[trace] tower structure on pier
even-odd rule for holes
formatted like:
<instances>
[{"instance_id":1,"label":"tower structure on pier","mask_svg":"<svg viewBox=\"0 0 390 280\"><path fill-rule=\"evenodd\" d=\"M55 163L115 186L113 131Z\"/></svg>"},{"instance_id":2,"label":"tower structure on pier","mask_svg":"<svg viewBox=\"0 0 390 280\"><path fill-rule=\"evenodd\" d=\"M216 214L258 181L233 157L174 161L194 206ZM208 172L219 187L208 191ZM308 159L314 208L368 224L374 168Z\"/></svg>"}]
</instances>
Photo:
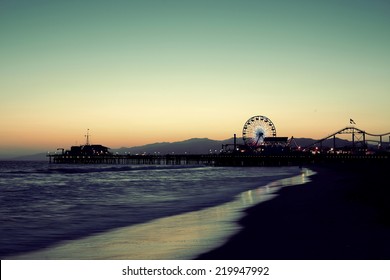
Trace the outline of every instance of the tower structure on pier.
<instances>
[{"instance_id":1,"label":"tower structure on pier","mask_svg":"<svg viewBox=\"0 0 390 280\"><path fill-rule=\"evenodd\" d=\"M89 133L89 129L87 129L87 134L85 135L86 139L86 146L89 146L90 145L89 138L90 137Z\"/></svg>"}]
</instances>

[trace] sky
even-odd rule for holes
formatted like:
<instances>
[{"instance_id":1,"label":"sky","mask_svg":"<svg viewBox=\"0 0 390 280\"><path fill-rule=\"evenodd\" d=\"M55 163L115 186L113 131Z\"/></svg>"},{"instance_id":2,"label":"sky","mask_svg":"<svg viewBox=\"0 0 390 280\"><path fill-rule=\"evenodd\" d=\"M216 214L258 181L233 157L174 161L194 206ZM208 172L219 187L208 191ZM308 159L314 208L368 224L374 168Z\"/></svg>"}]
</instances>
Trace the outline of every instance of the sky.
<instances>
[{"instance_id":1,"label":"sky","mask_svg":"<svg viewBox=\"0 0 390 280\"><path fill-rule=\"evenodd\" d=\"M192 138L229 139L235 133L240 137L245 120L257 115L267 116L275 124L277 136L321 138L348 126L350 117L356 122L356 127L371 133L387 133L390 129L390 2L375 0L284 1L280 0L159 0L66 0L0 0L0 156L31 152L52 151L59 147L67 148L85 143L85 134L89 128L92 143L101 144L113 148L137 146L151 143L180 141Z\"/></svg>"}]
</instances>

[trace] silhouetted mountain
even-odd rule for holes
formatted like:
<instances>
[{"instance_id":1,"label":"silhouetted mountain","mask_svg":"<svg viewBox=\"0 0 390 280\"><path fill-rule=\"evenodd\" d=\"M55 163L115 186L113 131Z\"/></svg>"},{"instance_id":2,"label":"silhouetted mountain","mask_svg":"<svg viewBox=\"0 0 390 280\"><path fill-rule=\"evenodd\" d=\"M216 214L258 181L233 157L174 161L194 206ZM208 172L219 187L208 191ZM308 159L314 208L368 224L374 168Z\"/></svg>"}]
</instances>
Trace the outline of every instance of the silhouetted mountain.
<instances>
[{"instance_id":1,"label":"silhouetted mountain","mask_svg":"<svg viewBox=\"0 0 390 280\"><path fill-rule=\"evenodd\" d=\"M173 153L180 154L205 154L219 152L224 144L234 144L234 139L232 138L224 140L213 140L206 138L194 138L188 140L177 142L166 142L151 144L129 148L123 147L119 149L113 149L112 152L122 154L128 153L133 154L169 154ZM310 145L317 141L317 140L309 138L294 138L294 141L291 143L292 147L297 146L305 147ZM347 140L336 138L336 147L346 147L351 146L351 142ZM333 147L333 139L327 139L322 144L323 147ZM242 138L237 138L237 145L243 144Z\"/></svg>"},{"instance_id":2,"label":"silhouetted mountain","mask_svg":"<svg viewBox=\"0 0 390 280\"><path fill-rule=\"evenodd\" d=\"M162 155L175 153L176 154L200 154L217 153L221 151L222 145L227 144L233 145L234 139L232 138L224 140L213 140L206 138L194 138L176 142L162 142L133 147L124 147L117 149L111 149L111 152L121 154L158 154ZM291 144L293 146L298 146L305 147L310 145L317 141L317 140L309 138L294 138ZM40 153L38 154L21 156L10 159L12 160L47 160L46 153ZM351 146L351 142L347 140L336 138L336 147L346 147ZM322 147L333 147L333 139L328 139L323 142ZM237 145L243 144L242 138L238 136L237 141Z\"/></svg>"},{"instance_id":3,"label":"silhouetted mountain","mask_svg":"<svg viewBox=\"0 0 390 280\"><path fill-rule=\"evenodd\" d=\"M123 147L119 149L113 149L112 152L122 154L128 153L133 154L169 154L173 153L180 154L207 154L211 152L215 153L221 151L222 145L227 143L231 140L213 140L206 138L192 138L192 139L176 142L166 142L150 144L142 146L138 146L129 148ZM230 142L233 143L233 138Z\"/></svg>"}]
</instances>

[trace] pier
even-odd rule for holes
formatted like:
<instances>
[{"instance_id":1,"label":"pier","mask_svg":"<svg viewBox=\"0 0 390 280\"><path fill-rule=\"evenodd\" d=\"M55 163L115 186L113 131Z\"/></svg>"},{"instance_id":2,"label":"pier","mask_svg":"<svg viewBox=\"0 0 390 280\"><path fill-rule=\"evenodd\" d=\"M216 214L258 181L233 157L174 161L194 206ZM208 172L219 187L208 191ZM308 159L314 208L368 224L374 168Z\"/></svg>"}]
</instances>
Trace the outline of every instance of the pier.
<instances>
[{"instance_id":1,"label":"pier","mask_svg":"<svg viewBox=\"0 0 390 280\"><path fill-rule=\"evenodd\" d=\"M86 135L86 145L72 146L70 150L60 149L62 154L48 154L49 162L57 164L117 164L140 165L200 165L223 166L284 166L295 165L299 166L314 163L390 163L390 132L381 134L372 134L352 126L348 126L313 143L306 147L293 147L293 136L289 141L287 137L277 137L275 127L271 120L264 116L254 116L246 121L243 128L243 137L244 145L238 145L234 133L234 144L224 144L220 153L200 154L167 154L163 155L157 154L113 154L106 146L89 143L89 129ZM340 134L348 134L352 135L351 146L336 147L336 136ZM374 152L368 145L369 141L376 143L377 147ZM325 144L330 139L333 146L328 148ZM389 142L384 141L384 137L389 137ZM367 137L374 137L374 139L367 139Z\"/></svg>"},{"instance_id":2,"label":"pier","mask_svg":"<svg viewBox=\"0 0 390 280\"><path fill-rule=\"evenodd\" d=\"M104 155L76 156L56 154L52 155L47 155L50 163L63 164L116 164L139 165L199 165L222 166L291 166L295 165L298 166L315 163L383 163L390 164L390 156L388 153L384 154L375 154L371 155L357 154L321 154L299 153L292 153L290 154L271 155L225 154L198 154L188 155L190 154L176 155L121 155L117 154L113 155Z\"/></svg>"}]
</instances>

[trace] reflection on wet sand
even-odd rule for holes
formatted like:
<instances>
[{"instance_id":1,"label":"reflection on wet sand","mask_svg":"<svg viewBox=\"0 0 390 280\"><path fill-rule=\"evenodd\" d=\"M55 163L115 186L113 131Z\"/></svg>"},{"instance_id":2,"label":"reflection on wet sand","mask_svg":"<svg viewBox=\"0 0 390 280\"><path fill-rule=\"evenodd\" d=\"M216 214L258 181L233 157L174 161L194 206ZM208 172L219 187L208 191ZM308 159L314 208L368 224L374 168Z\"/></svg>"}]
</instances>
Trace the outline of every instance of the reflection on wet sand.
<instances>
[{"instance_id":1,"label":"reflection on wet sand","mask_svg":"<svg viewBox=\"0 0 390 280\"><path fill-rule=\"evenodd\" d=\"M202 253L221 245L232 235L239 230L239 226L236 222L243 214L242 210L256 204L270 199L275 196L274 192L283 187L289 185L303 184L309 181L309 176L313 174L311 170L303 169L301 175L276 181L259 188L241 193L234 201L217 206L208 208L202 210L159 219L146 223L114 230L82 239L62 243L50 248L9 258L12 259L71 259L75 260L84 259L92 260L98 259L191 259Z\"/></svg>"}]
</instances>

